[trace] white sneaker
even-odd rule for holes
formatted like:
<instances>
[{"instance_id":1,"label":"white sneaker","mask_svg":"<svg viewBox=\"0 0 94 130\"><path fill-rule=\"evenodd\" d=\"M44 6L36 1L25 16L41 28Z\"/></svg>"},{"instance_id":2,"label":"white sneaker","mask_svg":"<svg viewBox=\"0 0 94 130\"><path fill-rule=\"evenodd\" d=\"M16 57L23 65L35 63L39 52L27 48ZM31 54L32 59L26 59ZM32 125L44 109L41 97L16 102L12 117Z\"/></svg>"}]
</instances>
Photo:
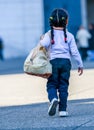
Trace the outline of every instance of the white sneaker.
<instances>
[{"instance_id":1,"label":"white sneaker","mask_svg":"<svg viewBox=\"0 0 94 130\"><path fill-rule=\"evenodd\" d=\"M68 116L68 112L66 111L60 111L59 114L60 117L67 117Z\"/></svg>"},{"instance_id":2,"label":"white sneaker","mask_svg":"<svg viewBox=\"0 0 94 130\"><path fill-rule=\"evenodd\" d=\"M55 97L51 102L48 110L48 114L51 116L55 115L57 106L58 105L58 101Z\"/></svg>"}]
</instances>

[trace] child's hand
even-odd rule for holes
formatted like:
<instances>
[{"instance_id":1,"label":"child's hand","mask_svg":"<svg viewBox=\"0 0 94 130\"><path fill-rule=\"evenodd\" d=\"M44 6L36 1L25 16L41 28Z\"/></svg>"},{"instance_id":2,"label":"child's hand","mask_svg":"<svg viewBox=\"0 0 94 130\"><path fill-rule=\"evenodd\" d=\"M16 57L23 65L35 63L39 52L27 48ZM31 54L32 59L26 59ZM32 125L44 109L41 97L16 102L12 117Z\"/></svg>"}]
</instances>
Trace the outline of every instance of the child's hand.
<instances>
[{"instance_id":1,"label":"child's hand","mask_svg":"<svg viewBox=\"0 0 94 130\"><path fill-rule=\"evenodd\" d=\"M83 73L83 68L80 68L79 66L78 71L80 77Z\"/></svg>"}]
</instances>

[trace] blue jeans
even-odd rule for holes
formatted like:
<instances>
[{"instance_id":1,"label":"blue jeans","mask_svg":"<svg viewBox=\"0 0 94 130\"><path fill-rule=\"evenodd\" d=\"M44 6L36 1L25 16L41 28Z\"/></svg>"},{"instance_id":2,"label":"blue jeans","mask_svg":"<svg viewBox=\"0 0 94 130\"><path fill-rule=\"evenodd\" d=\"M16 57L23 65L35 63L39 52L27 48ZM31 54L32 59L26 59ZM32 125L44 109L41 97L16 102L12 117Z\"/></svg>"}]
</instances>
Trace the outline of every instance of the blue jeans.
<instances>
[{"instance_id":1,"label":"blue jeans","mask_svg":"<svg viewBox=\"0 0 94 130\"><path fill-rule=\"evenodd\" d=\"M59 111L66 111L67 105L68 89L69 83L70 73L71 67L71 63L69 59L57 58L55 59L54 59L50 61L52 65L52 75L48 78L47 85L47 89L49 101L50 101L50 103L53 98L57 98L57 100L59 96Z\"/></svg>"}]
</instances>

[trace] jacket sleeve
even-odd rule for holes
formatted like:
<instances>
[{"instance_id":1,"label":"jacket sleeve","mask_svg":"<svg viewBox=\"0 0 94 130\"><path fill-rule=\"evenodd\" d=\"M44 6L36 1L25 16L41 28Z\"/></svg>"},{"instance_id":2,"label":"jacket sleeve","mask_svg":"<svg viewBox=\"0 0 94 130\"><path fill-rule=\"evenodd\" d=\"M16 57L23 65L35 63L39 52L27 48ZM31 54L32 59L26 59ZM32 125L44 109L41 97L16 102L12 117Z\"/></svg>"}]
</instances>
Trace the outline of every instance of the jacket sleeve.
<instances>
[{"instance_id":1,"label":"jacket sleeve","mask_svg":"<svg viewBox=\"0 0 94 130\"><path fill-rule=\"evenodd\" d=\"M83 63L79 52L77 46L73 35L72 34L71 39L69 44L70 50L70 52L72 56L76 61L78 66L79 67L83 68Z\"/></svg>"}]
</instances>

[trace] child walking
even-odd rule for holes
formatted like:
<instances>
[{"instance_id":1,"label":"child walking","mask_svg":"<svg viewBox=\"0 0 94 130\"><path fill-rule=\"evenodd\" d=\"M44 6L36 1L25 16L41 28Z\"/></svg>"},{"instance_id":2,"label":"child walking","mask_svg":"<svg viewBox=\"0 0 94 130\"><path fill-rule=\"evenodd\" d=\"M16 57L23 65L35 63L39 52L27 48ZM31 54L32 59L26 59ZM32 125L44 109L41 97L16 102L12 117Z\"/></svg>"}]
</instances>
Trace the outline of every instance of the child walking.
<instances>
[{"instance_id":1,"label":"child walking","mask_svg":"<svg viewBox=\"0 0 94 130\"><path fill-rule=\"evenodd\" d=\"M79 53L76 45L74 37L66 28L68 21L68 16L67 12L63 9L55 9L51 14L49 21L51 29L51 37L46 33L41 41L41 45L47 49L49 49L50 57L50 62L52 65L52 75L48 78L47 85L48 98L50 102L50 105L48 110L48 114L51 116L55 115L57 106L58 106L59 116L61 117L68 116L67 107L68 90L70 74L71 66L71 62L70 60L72 55L77 62L78 67L78 71L79 75L82 75L83 71L83 64Z\"/></svg>"}]
</instances>

